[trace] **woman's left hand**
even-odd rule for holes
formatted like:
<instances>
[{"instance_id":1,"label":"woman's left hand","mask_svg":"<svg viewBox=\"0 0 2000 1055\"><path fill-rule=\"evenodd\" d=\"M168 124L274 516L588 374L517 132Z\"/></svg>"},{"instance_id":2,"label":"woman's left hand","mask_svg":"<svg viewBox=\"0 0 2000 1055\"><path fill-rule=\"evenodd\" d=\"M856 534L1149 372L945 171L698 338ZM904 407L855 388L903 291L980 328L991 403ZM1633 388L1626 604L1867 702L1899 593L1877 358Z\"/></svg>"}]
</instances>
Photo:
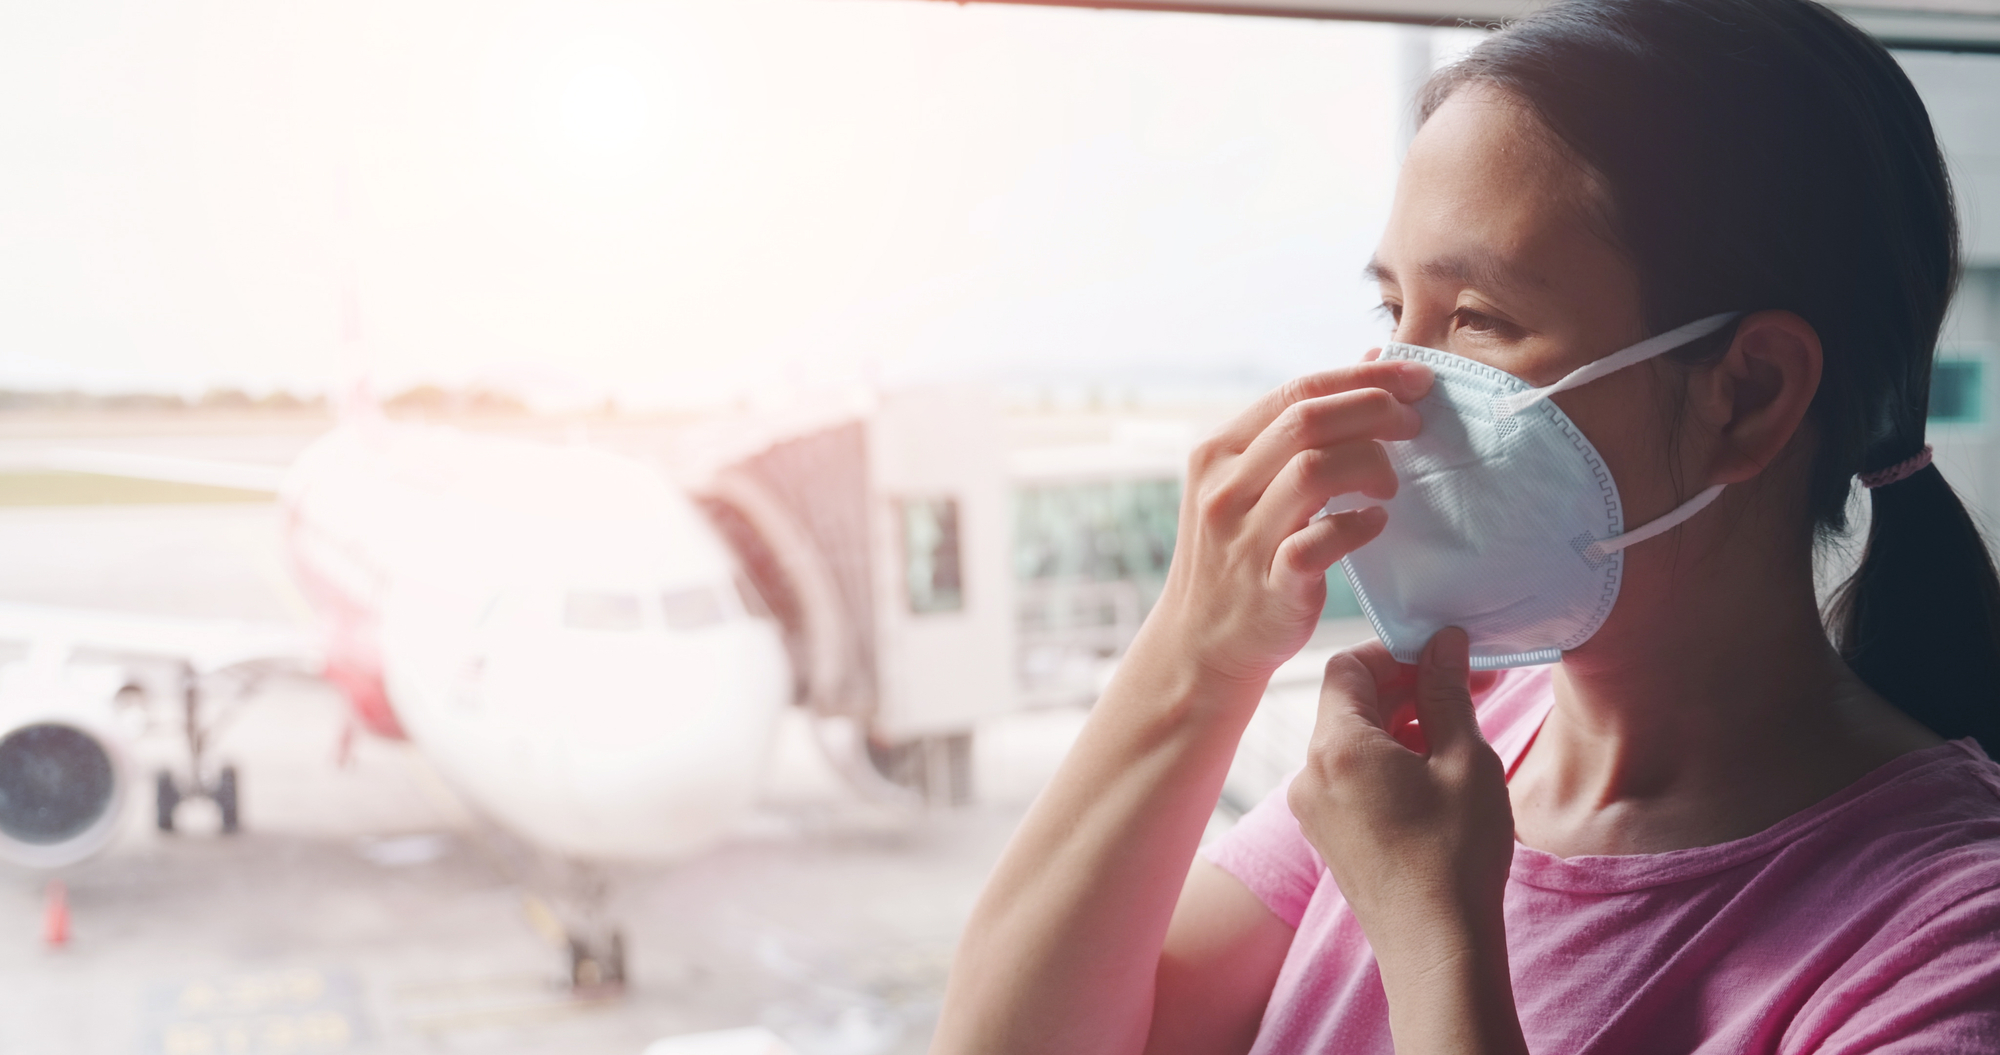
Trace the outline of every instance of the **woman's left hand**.
<instances>
[{"instance_id":1,"label":"woman's left hand","mask_svg":"<svg viewBox=\"0 0 2000 1055\"><path fill-rule=\"evenodd\" d=\"M1513 852L1512 814L1502 763L1480 733L1474 717L1466 635L1454 627L1434 636L1415 667L1398 664L1378 641L1339 653L1328 663L1307 764L1291 784L1287 800L1308 841L1319 851L1375 952L1389 1000L1397 1051L1522 1051L1507 969L1502 899Z\"/></svg>"}]
</instances>

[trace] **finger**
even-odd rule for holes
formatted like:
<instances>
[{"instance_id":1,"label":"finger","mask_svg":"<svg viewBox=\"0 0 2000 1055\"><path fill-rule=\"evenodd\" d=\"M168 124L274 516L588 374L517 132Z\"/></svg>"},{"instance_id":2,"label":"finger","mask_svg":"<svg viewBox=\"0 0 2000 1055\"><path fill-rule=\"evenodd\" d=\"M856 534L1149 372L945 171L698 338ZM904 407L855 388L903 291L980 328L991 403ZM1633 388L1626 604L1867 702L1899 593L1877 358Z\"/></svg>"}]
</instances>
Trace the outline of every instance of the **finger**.
<instances>
[{"instance_id":1,"label":"finger","mask_svg":"<svg viewBox=\"0 0 2000 1055\"><path fill-rule=\"evenodd\" d=\"M1394 722L1399 711L1406 709L1414 684L1414 668L1397 662L1381 642L1372 640L1342 650L1329 659L1322 693L1321 718L1325 718L1330 707L1336 710L1355 710L1372 725L1385 729ZM1326 699L1326 690L1335 686L1346 693L1340 700ZM1363 681L1368 689L1362 691Z\"/></svg>"},{"instance_id":2,"label":"finger","mask_svg":"<svg viewBox=\"0 0 2000 1055\"><path fill-rule=\"evenodd\" d=\"M1469 640L1462 628L1448 627L1434 635L1419 658L1416 677L1416 712L1427 741L1435 753L1453 752L1485 742L1478 727L1469 689Z\"/></svg>"},{"instance_id":3,"label":"finger","mask_svg":"<svg viewBox=\"0 0 2000 1055\"><path fill-rule=\"evenodd\" d=\"M1395 496L1399 484L1385 448L1377 441L1367 440L1330 447L1312 448L1298 453L1269 485L1249 513L1248 526L1254 536L1276 542L1302 529L1334 496L1358 493L1383 502Z\"/></svg>"},{"instance_id":4,"label":"finger","mask_svg":"<svg viewBox=\"0 0 2000 1055\"><path fill-rule=\"evenodd\" d=\"M1378 360L1382 353L1383 349L1379 347L1375 347L1367 350L1362 357L1362 362L1373 362Z\"/></svg>"},{"instance_id":5,"label":"finger","mask_svg":"<svg viewBox=\"0 0 2000 1055\"><path fill-rule=\"evenodd\" d=\"M1393 716L1383 704L1378 685L1379 664L1372 663L1366 645L1338 652L1328 660L1324 672L1317 725L1322 730L1354 729L1359 724L1387 731Z\"/></svg>"},{"instance_id":6,"label":"finger","mask_svg":"<svg viewBox=\"0 0 2000 1055\"><path fill-rule=\"evenodd\" d=\"M1312 522L1279 543L1272 562L1272 578L1281 584L1288 578L1296 588L1323 578L1333 564L1378 535L1388 520L1386 511L1377 505L1362 509L1334 514Z\"/></svg>"},{"instance_id":7,"label":"finger","mask_svg":"<svg viewBox=\"0 0 2000 1055\"><path fill-rule=\"evenodd\" d=\"M1371 640L1347 649L1367 666L1375 680L1378 702L1383 714L1393 721L1400 716L1406 718L1414 716L1405 712L1413 712L1417 667L1396 661L1386 646L1378 640Z\"/></svg>"},{"instance_id":8,"label":"finger","mask_svg":"<svg viewBox=\"0 0 2000 1055\"><path fill-rule=\"evenodd\" d=\"M1281 471L1304 451L1363 441L1412 439L1421 429L1421 416L1387 389L1362 389L1298 402L1279 415L1205 490L1206 498L1218 512L1240 515L1260 500Z\"/></svg>"},{"instance_id":9,"label":"finger","mask_svg":"<svg viewBox=\"0 0 2000 1055\"><path fill-rule=\"evenodd\" d=\"M1433 374L1424 364L1401 360L1367 362L1294 378L1262 397L1226 424L1210 439L1218 451L1240 453L1289 407L1299 402L1354 390L1377 388L1391 392L1400 402L1413 402L1429 392Z\"/></svg>"}]
</instances>

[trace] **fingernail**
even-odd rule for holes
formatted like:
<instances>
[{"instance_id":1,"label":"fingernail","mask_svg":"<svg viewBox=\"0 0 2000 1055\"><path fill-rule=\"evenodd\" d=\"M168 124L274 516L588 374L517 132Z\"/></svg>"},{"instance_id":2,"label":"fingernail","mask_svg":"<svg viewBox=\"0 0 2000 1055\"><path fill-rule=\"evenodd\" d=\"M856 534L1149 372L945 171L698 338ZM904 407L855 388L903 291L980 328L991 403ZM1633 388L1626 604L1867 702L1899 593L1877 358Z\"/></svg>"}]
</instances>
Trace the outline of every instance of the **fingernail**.
<instances>
[{"instance_id":1,"label":"fingernail","mask_svg":"<svg viewBox=\"0 0 2000 1055\"><path fill-rule=\"evenodd\" d=\"M1399 372L1411 389L1415 397L1419 397L1428 392L1434 379L1434 373L1428 365L1416 362L1404 361L1399 365Z\"/></svg>"}]
</instances>

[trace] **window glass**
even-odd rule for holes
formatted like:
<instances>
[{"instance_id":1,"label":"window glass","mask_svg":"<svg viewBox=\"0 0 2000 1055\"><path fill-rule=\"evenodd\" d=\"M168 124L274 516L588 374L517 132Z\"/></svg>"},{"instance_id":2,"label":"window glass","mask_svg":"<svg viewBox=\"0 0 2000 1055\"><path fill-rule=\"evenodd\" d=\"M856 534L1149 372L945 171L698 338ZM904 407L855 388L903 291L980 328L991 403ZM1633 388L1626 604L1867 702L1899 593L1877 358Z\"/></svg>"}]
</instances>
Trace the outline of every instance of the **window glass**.
<instances>
[{"instance_id":1,"label":"window glass","mask_svg":"<svg viewBox=\"0 0 2000 1055\"><path fill-rule=\"evenodd\" d=\"M726 618L721 596L715 589L705 586L666 591L662 596L664 617L668 628L677 631L694 631L717 625Z\"/></svg>"},{"instance_id":2,"label":"window glass","mask_svg":"<svg viewBox=\"0 0 2000 1055\"><path fill-rule=\"evenodd\" d=\"M567 629L598 631L637 631L643 628L643 608L640 596L635 594L599 591L573 590L566 593L564 609L564 625Z\"/></svg>"},{"instance_id":3,"label":"window glass","mask_svg":"<svg viewBox=\"0 0 2000 1055\"><path fill-rule=\"evenodd\" d=\"M1943 424L1978 424L1984 419L1982 400L1983 361L1978 359L1940 357L1933 366L1929 408L1929 421Z\"/></svg>"},{"instance_id":4,"label":"window glass","mask_svg":"<svg viewBox=\"0 0 2000 1055\"><path fill-rule=\"evenodd\" d=\"M773 619L774 615L764 597L747 574L738 569L733 576L733 583L744 611L752 618L765 620Z\"/></svg>"},{"instance_id":5,"label":"window glass","mask_svg":"<svg viewBox=\"0 0 2000 1055\"><path fill-rule=\"evenodd\" d=\"M1044 705L1092 698L1106 665L1123 655L1162 588L1173 553L1182 486L1178 478L1167 478L1035 484L1017 487L1013 496L1017 671L1025 698Z\"/></svg>"},{"instance_id":6,"label":"window glass","mask_svg":"<svg viewBox=\"0 0 2000 1055\"><path fill-rule=\"evenodd\" d=\"M912 498L901 501L901 514L906 593L910 611L919 614L959 611L964 607L960 555L958 507L954 498Z\"/></svg>"}]
</instances>

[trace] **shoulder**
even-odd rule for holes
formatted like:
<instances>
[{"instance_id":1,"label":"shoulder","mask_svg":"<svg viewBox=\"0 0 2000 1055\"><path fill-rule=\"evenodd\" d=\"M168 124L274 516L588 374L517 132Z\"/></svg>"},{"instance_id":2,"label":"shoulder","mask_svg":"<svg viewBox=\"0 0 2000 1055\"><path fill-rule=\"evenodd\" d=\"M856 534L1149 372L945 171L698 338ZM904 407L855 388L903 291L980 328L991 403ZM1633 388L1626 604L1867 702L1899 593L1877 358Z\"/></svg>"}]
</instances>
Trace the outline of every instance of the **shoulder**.
<instances>
[{"instance_id":1,"label":"shoulder","mask_svg":"<svg viewBox=\"0 0 2000 1055\"><path fill-rule=\"evenodd\" d=\"M1821 844L1817 872L1832 943L1851 947L1793 1030L1802 1050L1819 1052L1991 1050L1977 1045L2000 1041L2000 768L1969 741L1957 741L1904 755L1863 780L1809 841Z\"/></svg>"},{"instance_id":2,"label":"shoulder","mask_svg":"<svg viewBox=\"0 0 2000 1055\"><path fill-rule=\"evenodd\" d=\"M1824 1055L1992 1051L2000 1041L2000 837L1943 845L1936 856L1922 861L1898 854L1907 869L1900 882L1885 885L1880 899L1856 906L1854 924L1872 930L1819 990L1792 1026L1787 1049Z\"/></svg>"},{"instance_id":3,"label":"shoulder","mask_svg":"<svg viewBox=\"0 0 2000 1055\"><path fill-rule=\"evenodd\" d=\"M1923 875L1963 874L1994 879L2000 871L2000 767L1986 756L1976 743L1968 738L1914 751L1888 762L1841 793L1822 812L1822 837L1869 848L1862 865ZM1948 868L1926 867L1946 863Z\"/></svg>"},{"instance_id":4,"label":"shoulder","mask_svg":"<svg viewBox=\"0 0 2000 1055\"><path fill-rule=\"evenodd\" d=\"M1850 816L1836 819L1835 828L1848 828L1853 842L1867 848L1862 864L1886 887L1895 886L1928 904L1985 903L2000 908L2000 768L1968 739L1910 753L1882 768L1888 772L1858 795Z\"/></svg>"},{"instance_id":5,"label":"shoulder","mask_svg":"<svg viewBox=\"0 0 2000 1055\"><path fill-rule=\"evenodd\" d=\"M1324 866L1316 851L1305 838L1286 801L1290 778L1279 783L1258 805L1246 812L1226 834L1201 850L1199 855L1240 881L1289 927L1297 928L1318 886Z\"/></svg>"}]
</instances>

